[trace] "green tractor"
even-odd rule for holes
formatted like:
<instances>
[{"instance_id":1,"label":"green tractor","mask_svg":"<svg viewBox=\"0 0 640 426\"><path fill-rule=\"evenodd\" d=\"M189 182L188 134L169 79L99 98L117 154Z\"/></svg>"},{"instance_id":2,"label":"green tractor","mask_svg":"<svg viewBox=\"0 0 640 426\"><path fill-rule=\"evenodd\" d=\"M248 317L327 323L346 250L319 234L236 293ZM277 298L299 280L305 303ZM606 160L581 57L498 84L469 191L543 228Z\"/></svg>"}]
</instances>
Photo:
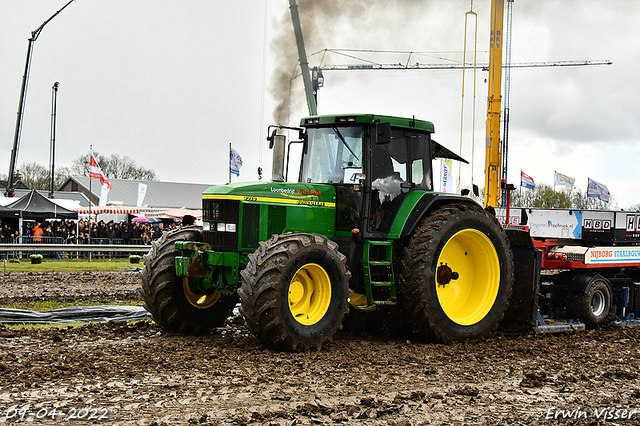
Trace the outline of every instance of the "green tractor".
<instances>
[{"instance_id":1,"label":"green tractor","mask_svg":"<svg viewBox=\"0 0 640 426\"><path fill-rule=\"evenodd\" d=\"M335 336L349 310L368 312L395 305L417 334L449 341L479 338L495 329L508 307L514 280L513 256L506 234L494 216L468 197L434 192L431 161L439 157L466 161L430 138L435 129L431 122L387 116L358 114L304 117L299 128L300 140L288 143L275 129L269 138L274 152L274 177L272 182L238 183L211 187L203 195L203 227L189 226L164 234L146 255L141 285L146 307L156 322L174 333L207 333L223 324L238 303L247 326L262 344L275 349L294 350L319 349ZM297 182L287 182L285 160L293 143L300 144L301 163Z\"/></svg>"}]
</instances>

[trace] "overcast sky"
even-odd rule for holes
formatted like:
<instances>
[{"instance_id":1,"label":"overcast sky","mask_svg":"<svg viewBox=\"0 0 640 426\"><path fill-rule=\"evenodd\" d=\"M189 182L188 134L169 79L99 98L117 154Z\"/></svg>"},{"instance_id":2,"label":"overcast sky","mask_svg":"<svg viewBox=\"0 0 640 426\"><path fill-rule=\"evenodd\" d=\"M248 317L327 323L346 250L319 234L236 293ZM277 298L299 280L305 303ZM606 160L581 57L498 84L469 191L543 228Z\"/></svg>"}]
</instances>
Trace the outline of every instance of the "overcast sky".
<instances>
[{"instance_id":1,"label":"overcast sky","mask_svg":"<svg viewBox=\"0 0 640 426\"><path fill-rule=\"evenodd\" d=\"M161 181L227 183L229 142L245 161L238 180L256 180L258 164L269 174L271 156L264 140L282 91L273 84L277 72L294 73L297 58L287 0L186 1L146 0L77 0L46 25L35 43L18 162L49 163L52 85L60 81L57 109L56 165L62 166L92 148L99 153L128 155L144 167L154 169ZM640 3L634 0L600 1L514 0L512 62L584 60L611 60L614 65L561 68L520 68L511 71L511 120L509 144L509 181L519 186L521 169L539 183L553 184L554 169L576 179L576 186L586 190L588 176L608 186L618 209L640 203L637 172L640 161L640 137L635 127L640 121L638 70L636 66L640 53ZM414 55L368 55L367 59L379 62L460 62L462 58L465 12L470 9L470 0L322 1L299 0L310 64L317 65L322 55L311 55L323 49L364 49L414 51ZM460 140L462 71L399 70L395 71L327 71L317 99L320 114L360 112L410 116L435 122L436 140L458 153ZM32 31L66 4L67 0L0 0L0 173L7 175L28 40ZM484 143L487 92L484 72L477 73L474 182L483 187ZM487 62L490 0L474 0L473 8L478 14L478 62ZM463 126L463 157L471 159L473 83L469 77L465 84L465 118ZM293 106L287 124L296 125L307 112L300 77L292 81ZM359 63L354 60L326 54L324 64ZM471 180L471 167L464 166L461 179L466 186Z\"/></svg>"}]
</instances>

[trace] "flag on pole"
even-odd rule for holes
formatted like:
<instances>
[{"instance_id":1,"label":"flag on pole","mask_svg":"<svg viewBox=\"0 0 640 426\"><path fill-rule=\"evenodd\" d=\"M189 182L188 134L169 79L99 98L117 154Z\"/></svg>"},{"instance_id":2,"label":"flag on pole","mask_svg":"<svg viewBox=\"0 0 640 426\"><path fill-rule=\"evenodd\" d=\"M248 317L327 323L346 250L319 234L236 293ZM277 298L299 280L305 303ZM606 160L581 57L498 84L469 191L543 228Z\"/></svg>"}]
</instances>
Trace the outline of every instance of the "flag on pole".
<instances>
[{"instance_id":1,"label":"flag on pole","mask_svg":"<svg viewBox=\"0 0 640 426\"><path fill-rule=\"evenodd\" d=\"M238 153L237 151L230 147L230 173L239 176L240 171L239 170L242 166L242 159Z\"/></svg>"},{"instance_id":2,"label":"flag on pole","mask_svg":"<svg viewBox=\"0 0 640 426\"><path fill-rule=\"evenodd\" d=\"M111 189L111 185L101 170L93 154L92 149L90 152L90 177L95 178L99 178L103 186L106 185L108 189Z\"/></svg>"},{"instance_id":3,"label":"flag on pole","mask_svg":"<svg viewBox=\"0 0 640 426\"><path fill-rule=\"evenodd\" d=\"M446 193L450 193L454 192L453 184L453 180L451 171L452 165L452 160L443 158L441 160L441 191Z\"/></svg>"},{"instance_id":4,"label":"flag on pole","mask_svg":"<svg viewBox=\"0 0 640 426\"><path fill-rule=\"evenodd\" d=\"M572 178L560 173L554 171L554 185L566 186L570 188L573 188L575 180L575 178Z\"/></svg>"},{"instance_id":5,"label":"flag on pole","mask_svg":"<svg viewBox=\"0 0 640 426\"><path fill-rule=\"evenodd\" d=\"M146 184L140 183L138 185L138 191L137 202L136 207L141 207L146 194L147 186Z\"/></svg>"},{"instance_id":6,"label":"flag on pole","mask_svg":"<svg viewBox=\"0 0 640 426\"><path fill-rule=\"evenodd\" d=\"M535 189L535 183L533 179L528 175L521 170L521 187L524 187L528 189Z\"/></svg>"},{"instance_id":7,"label":"flag on pole","mask_svg":"<svg viewBox=\"0 0 640 426\"><path fill-rule=\"evenodd\" d=\"M593 180L588 177L588 182L587 197L592 197L597 198L607 203L610 201L610 194L608 188L604 185Z\"/></svg>"}]
</instances>

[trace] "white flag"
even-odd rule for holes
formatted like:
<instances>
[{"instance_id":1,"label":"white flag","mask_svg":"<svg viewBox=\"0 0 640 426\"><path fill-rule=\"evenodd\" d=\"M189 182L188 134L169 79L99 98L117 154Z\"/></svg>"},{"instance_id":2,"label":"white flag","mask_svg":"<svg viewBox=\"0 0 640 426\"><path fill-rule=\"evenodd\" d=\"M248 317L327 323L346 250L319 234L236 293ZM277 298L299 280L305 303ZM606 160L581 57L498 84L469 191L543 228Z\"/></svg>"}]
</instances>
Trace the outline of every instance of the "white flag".
<instances>
[{"instance_id":1,"label":"white flag","mask_svg":"<svg viewBox=\"0 0 640 426\"><path fill-rule=\"evenodd\" d=\"M102 184L101 187L101 193L99 201L99 206L106 206L107 204L107 199L108 193L111 188L111 187L108 183L106 184Z\"/></svg>"},{"instance_id":2,"label":"white flag","mask_svg":"<svg viewBox=\"0 0 640 426\"><path fill-rule=\"evenodd\" d=\"M239 176L239 170L242 166L242 159L238 153L237 151L230 147L230 173L235 174L233 175Z\"/></svg>"},{"instance_id":3,"label":"white flag","mask_svg":"<svg viewBox=\"0 0 640 426\"><path fill-rule=\"evenodd\" d=\"M139 182L138 188L137 207L141 207L146 194L147 186L146 184L140 183Z\"/></svg>"},{"instance_id":4,"label":"white flag","mask_svg":"<svg viewBox=\"0 0 640 426\"><path fill-rule=\"evenodd\" d=\"M554 171L554 185L558 185L565 186L572 188L573 188L575 180L575 178L572 178L560 173Z\"/></svg>"},{"instance_id":5,"label":"white flag","mask_svg":"<svg viewBox=\"0 0 640 426\"><path fill-rule=\"evenodd\" d=\"M588 182L587 197L592 197L600 199L600 200L608 203L610 200L610 194L608 188L604 185L593 180L588 177Z\"/></svg>"},{"instance_id":6,"label":"white flag","mask_svg":"<svg viewBox=\"0 0 640 426\"><path fill-rule=\"evenodd\" d=\"M450 193L454 192L453 185L453 179L451 171L452 164L452 160L450 159L441 158L441 191L446 193Z\"/></svg>"}]
</instances>

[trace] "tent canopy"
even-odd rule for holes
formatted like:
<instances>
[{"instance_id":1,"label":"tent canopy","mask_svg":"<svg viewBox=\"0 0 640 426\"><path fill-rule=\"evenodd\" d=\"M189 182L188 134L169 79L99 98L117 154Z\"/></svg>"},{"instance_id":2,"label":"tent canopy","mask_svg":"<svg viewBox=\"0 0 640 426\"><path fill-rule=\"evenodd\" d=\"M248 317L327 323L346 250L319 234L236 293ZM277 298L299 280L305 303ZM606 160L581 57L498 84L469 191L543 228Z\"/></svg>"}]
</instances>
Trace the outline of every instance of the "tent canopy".
<instances>
[{"instance_id":1,"label":"tent canopy","mask_svg":"<svg viewBox=\"0 0 640 426\"><path fill-rule=\"evenodd\" d=\"M0 218L18 218L20 214L21 213L17 210L16 210L6 207L0 205Z\"/></svg>"},{"instance_id":2,"label":"tent canopy","mask_svg":"<svg viewBox=\"0 0 640 426\"><path fill-rule=\"evenodd\" d=\"M25 195L13 203L6 207L10 209L18 212L18 216L25 219L42 220L51 218L78 219L78 213L71 211L59 206L43 196L35 190L32 190L31 192Z\"/></svg>"}]
</instances>

